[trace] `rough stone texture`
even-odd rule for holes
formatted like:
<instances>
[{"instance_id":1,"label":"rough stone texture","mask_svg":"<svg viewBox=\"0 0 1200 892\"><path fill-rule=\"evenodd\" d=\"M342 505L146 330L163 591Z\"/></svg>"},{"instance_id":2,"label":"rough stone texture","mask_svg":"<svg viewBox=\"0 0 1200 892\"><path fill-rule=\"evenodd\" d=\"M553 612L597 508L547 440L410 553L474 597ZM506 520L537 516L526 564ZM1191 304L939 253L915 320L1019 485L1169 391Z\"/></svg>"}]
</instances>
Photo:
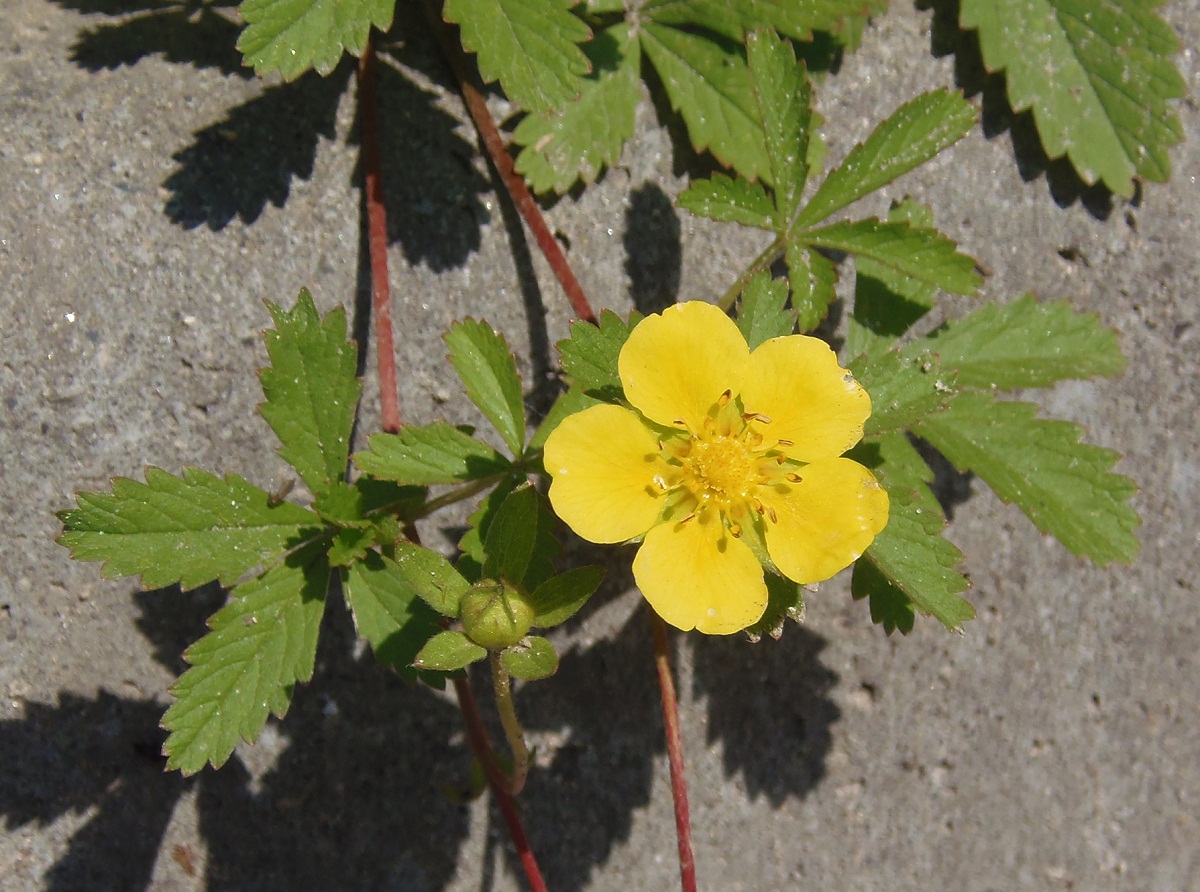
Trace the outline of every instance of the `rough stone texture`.
<instances>
[{"instance_id":1,"label":"rough stone texture","mask_svg":"<svg viewBox=\"0 0 1200 892\"><path fill-rule=\"evenodd\" d=\"M327 81L269 87L238 72L233 27L207 16L189 30L184 14L121 13L126 4L8 0L0 53L0 489L7 519L0 539L0 888L7 890L507 890L521 888L501 825L484 800L462 807L442 793L465 779L466 750L452 701L387 678L358 647L344 611L331 611L314 682L298 691L291 713L222 769L187 780L160 771L157 723L184 649L222 599L218 590L146 592L67 559L52 512L115 475L140 475L146 465L234 470L267 487L287 477L256 407L266 299L286 303L308 285L324 310L343 302L361 321L365 288L349 68ZM833 160L914 92L956 82L983 96L985 128L886 191L931 203L938 223L989 269L988 295L1069 297L1119 329L1131 365L1122 379L1068 384L1033 398L1124 453L1120 469L1141 483L1142 554L1136 565L1099 570L1075 559L975 481L959 481L951 536L969 556L979 619L956 637L923 620L908 638L884 638L839 578L811 600L807 623L776 644L687 638L678 650L699 875L706 890L1200 890L1197 567L1200 442L1196 408L1200 118L1192 101L1179 106L1187 133L1169 185L1147 184L1137 205L1080 188L1061 163L1048 163L965 54L949 55L944 18L897 5L818 94ZM438 336L455 317L486 317L513 341L536 404L569 321L565 302L473 151L474 137L438 66L415 47L400 47L382 71L403 409L409 419L468 421ZM671 889L676 883L673 825L646 620L619 567L596 607L558 637L567 651L559 675L518 697L539 754L524 808L553 890ZM596 304L654 309L678 296L715 298L762 240L675 214L669 200L681 187L668 134L645 107L636 143L597 187L559 201L548 213ZM1200 2L1179 0L1164 10L1188 48L1178 60L1194 94L1199 84ZM376 386L369 372L360 432L376 429ZM428 541L451 541L430 525Z\"/></svg>"}]
</instances>

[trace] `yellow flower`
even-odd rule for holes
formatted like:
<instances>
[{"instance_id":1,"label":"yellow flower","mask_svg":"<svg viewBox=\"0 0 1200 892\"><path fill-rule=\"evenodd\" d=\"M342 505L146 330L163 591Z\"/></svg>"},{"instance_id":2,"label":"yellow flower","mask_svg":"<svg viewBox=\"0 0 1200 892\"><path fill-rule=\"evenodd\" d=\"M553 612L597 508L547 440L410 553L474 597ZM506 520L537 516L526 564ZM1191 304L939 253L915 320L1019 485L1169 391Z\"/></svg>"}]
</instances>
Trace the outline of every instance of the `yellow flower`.
<instances>
[{"instance_id":1,"label":"yellow flower","mask_svg":"<svg viewBox=\"0 0 1200 892\"><path fill-rule=\"evenodd\" d=\"M868 393L842 368L826 343L803 335L773 338L751 351L735 323L718 308L703 302L686 302L646 318L634 329L619 355L618 370L630 408L606 403L565 418L545 442L544 463L553 480L548 495L557 513L583 538L602 544L644 538L632 566L636 582L655 611L675 627L725 635L754 625L768 603L763 564L801 585L827 579L856 560L888 521L888 497L867 468L840 455L859 441L871 408Z\"/></svg>"}]
</instances>

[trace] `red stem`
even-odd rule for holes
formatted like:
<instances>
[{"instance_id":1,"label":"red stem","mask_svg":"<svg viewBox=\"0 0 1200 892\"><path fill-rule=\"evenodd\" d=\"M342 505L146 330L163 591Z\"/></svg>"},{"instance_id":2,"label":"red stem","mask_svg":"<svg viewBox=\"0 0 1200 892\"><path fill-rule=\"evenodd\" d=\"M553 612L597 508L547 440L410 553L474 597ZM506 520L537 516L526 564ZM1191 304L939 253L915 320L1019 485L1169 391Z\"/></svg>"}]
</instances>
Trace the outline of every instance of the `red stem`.
<instances>
[{"instance_id":1,"label":"red stem","mask_svg":"<svg viewBox=\"0 0 1200 892\"><path fill-rule=\"evenodd\" d=\"M694 857L691 840L690 814L676 691L671 668L669 639L666 625L660 616L651 609L649 613L653 632L656 668L660 687L673 796L682 892L696 892L697 886Z\"/></svg>"},{"instance_id":2,"label":"red stem","mask_svg":"<svg viewBox=\"0 0 1200 892\"><path fill-rule=\"evenodd\" d=\"M464 101L491 160L512 200L531 231L538 246L564 290L579 320L595 324L596 317L582 288L521 175L515 171L514 162L488 109L481 85L475 72L468 64L458 43L432 3L427 1L426 8L447 60L459 84Z\"/></svg>"},{"instance_id":3,"label":"red stem","mask_svg":"<svg viewBox=\"0 0 1200 892\"><path fill-rule=\"evenodd\" d=\"M390 297L387 251L387 219L384 205L375 75L375 56L373 44L369 41L359 61L358 70L358 97L364 177L364 187L368 229L368 244L372 289L372 312L375 322L375 333L382 427L386 432L397 433L402 425L399 404L399 393L396 367Z\"/></svg>"}]
</instances>

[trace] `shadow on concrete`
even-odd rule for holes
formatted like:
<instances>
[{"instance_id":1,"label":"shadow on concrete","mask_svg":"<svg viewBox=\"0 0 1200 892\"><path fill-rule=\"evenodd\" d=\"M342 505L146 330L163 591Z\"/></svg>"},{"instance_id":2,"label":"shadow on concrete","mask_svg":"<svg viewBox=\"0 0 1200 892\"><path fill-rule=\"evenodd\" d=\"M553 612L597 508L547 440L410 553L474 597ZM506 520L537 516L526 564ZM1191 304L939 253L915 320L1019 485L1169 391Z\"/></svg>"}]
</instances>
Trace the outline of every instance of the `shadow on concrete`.
<instances>
[{"instance_id":1,"label":"shadow on concrete","mask_svg":"<svg viewBox=\"0 0 1200 892\"><path fill-rule=\"evenodd\" d=\"M644 315L661 312L677 300L680 286L682 258L681 229L679 218L672 202L658 186L647 183L631 192L623 239L626 255L625 270L630 282L630 297L636 309Z\"/></svg>"}]
</instances>

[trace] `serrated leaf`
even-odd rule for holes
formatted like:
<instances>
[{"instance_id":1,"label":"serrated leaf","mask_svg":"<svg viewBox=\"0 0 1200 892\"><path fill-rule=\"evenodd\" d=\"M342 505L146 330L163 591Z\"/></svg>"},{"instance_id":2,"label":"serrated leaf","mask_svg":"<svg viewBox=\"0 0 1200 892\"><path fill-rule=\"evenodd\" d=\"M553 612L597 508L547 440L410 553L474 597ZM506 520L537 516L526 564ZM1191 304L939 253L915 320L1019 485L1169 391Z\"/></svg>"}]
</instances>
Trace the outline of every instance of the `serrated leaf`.
<instances>
[{"instance_id":1,"label":"serrated leaf","mask_svg":"<svg viewBox=\"0 0 1200 892\"><path fill-rule=\"evenodd\" d=\"M287 712L295 682L312 678L318 633L322 619L330 571L320 547L309 547L293 554L261 576L233 589L231 601L209 620L211 631L185 651L184 658L192 665L171 688L176 699L163 718L162 726L171 733L164 746L168 766L190 776L208 763L220 768L240 740L254 742L271 713L280 718Z\"/></svg>"},{"instance_id":2,"label":"serrated leaf","mask_svg":"<svg viewBox=\"0 0 1200 892\"><path fill-rule=\"evenodd\" d=\"M499 81L509 99L531 113L548 114L574 100L580 91L579 78L590 71L590 63L577 44L589 40L592 32L584 22L569 11L575 0L446 0L443 18L460 26L462 46L477 56L479 70L485 82Z\"/></svg>"},{"instance_id":3,"label":"serrated leaf","mask_svg":"<svg viewBox=\"0 0 1200 892\"><path fill-rule=\"evenodd\" d=\"M837 268L828 258L798 242L788 242L785 252L792 303L797 313L797 328L803 333L816 328L825 317L829 307L836 298L835 286L838 280Z\"/></svg>"},{"instance_id":4,"label":"serrated leaf","mask_svg":"<svg viewBox=\"0 0 1200 892\"><path fill-rule=\"evenodd\" d=\"M878 125L868 138L854 147L840 166L831 171L796 220L796 227L809 227L919 166L959 140L972 128L977 117L977 110L958 93L942 89L923 94L901 106L887 119Z\"/></svg>"},{"instance_id":5,"label":"serrated leaf","mask_svg":"<svg viewBox=\"0 0 1200 892\"><path fill-rule=\"evenodd\" d=\"M955 243L934 229L914 227L904 222L883 222L874 217L861 220L838 223L817 229L792 234L794 238L814 246L866 257L901 274L952 293L973 295L982 283L972 258L959 252Z\"/></svg>"},{"instance_id":6,"label":"serrated leaf","mask_svg":"<svg viewBox=\"0 0 1200 892\"><path fill-rule=\"evenodd\" d=\"M512 492L499 507L487 530L484 552L483 578L505 581L519 587L524 593L535 590L553 574L552 562L561 549L554 536L555 516L544 498L531 486L525 485Z\"/></svg>"},{"instance_id":7,"label":"serrated leaf","mask_svg":"<svg viewBox=\"0 0 1200 892\"><path fill-rule=\"evenodd\" d=\"M782 635L786 620L790 619L798 623L803 621L805 613L804 586L770 572L765 574L765 581L768 592L768 602L763 615L758 621L745 630L751 641L758 642L764 634L778 640Z\"/></svg>"},{"instance_id":8,"label":"serrated leaf","mask_svg":"<svg viewBox=\"0 0 1200 892\"><path fill-rule=\"evenodd\" d=\"M740 47L717 43L703 36L648 22L640 30L641 44L659 76L672 107L683 119L693 146L698 151L709 150L719 161L753 181L770 170L763 142L763 130L757 119L756 105L745 60Z\"/></svg>"},{"instance_id":9,"label":"serrated leaf","mask_svg":"<svg viewBox=\"0 0 1200 892\"><path fill-rule=\"evenodd\" d=\"M572 387L566 391L560 394L538 427L530 441L528 448L530 451L542 449L547 438L563 419L601 402L584 393L576 387Z\"/></svg>"},{"instance_id":10,"label":"serrated leaf","mask_svg":"<svg viewBox=\"0 0 1200 892\"><path fill-rule=\"evenodd\" d=\"M797 315L795 311L785 308L788 297L788 285L785 280L772 278L769 272L761 271L751 278L740 300L737 319L737 323L751 350L772 338L795 334Z\"/></svg>"},{"instance_id":11,"label":"serrated leaf","mask_svg":"<svg viewBox=\"0 0 1200 892\"><path fill-rule=\"evenodd\" d=\"M454 324L444 338L450 351L450 360L463 383L471 400L496 428L514 456L519 456L523 450L525 434L525 420L522 386L513 356L504 338L493 330L486 322L468 319Z\"/></svg>"},{"instance_id":12,"label":"serrated leaf","mask_svg":"<svg viewBox=\"0 0 1200 892\"><path fill-rule=\"evenodd\" d=\"M677 206L693 214L723 222L729 222L769 230L776 230L774 202L760 183L752 182L740 177L731 177L718 173L709 178L692 181L688 188L676 198Z\"/></svg>"},{"instance_id":13,"label":"serrated leaf","mask_svg":"<svg viewBox=\"0 0 1200 892\"><path fill-rule=\"evenodd\" d=\"M538 586L526 599L535 611L534 627L549 628L560 624L568 619L580 609L598 588L605 575L605 571L602 567L586 566L575 568L551 577Z\"/></svg>"},{"instance_id":14,"label":"serrated leaf","mask_svg":"<svg viewBox=\"0 0 1200 892\"><path fill-rule=\"evenodd\" d=\"M484 543L490 526L503 502L516 487L526 482L526 476L522 473L513 473L500 481L481 501L478 507L468 518L469 528L457 544L461 554L456 565L459 572L470 582L479 582L482 578L484 559Z\"/></svg>"},{"instance_id":15,"label":"serrated leaf","mask_svg":"<svg viewBox=\"0 0 1200 892\"><path fill-rule=\"evenodd\" d=\"M275 503L270 495L233 473L222 479L199 469L186 468L180 478L156 468L147 468L145 484L126 478L114 478L112 493L80 493L77 497L79 507L59 513L65 529L58 541L70 549L76 561L104 561L104 576L142 576L145 587L152 589L178 583L189 589L215 579L229 586L250 569L277 558L304 537L324 526L316 514L288 502Z\"/></svg>"},{"instance_id":16,"label":"serrated leaf","mask_svg":"<svg viewBox=\"0 0 1200 892\"><path fill-rule=\"evenodd\" d=\"M528 636L518 645L503 650L500 654L500 664L513 677L528 680L539 680L553 675L558 669L558 655L552 644L545 638L537 636Z\"/></svg>"},{"instance_id":17,"label":"serrated leaf","mask_svg":"<svg viewBox=\"0 0 1200 892\"><path fill-rule=\"evenodd\" d=\"M640 8L641 15L664 24L702 27L736 41L742 41L746 32L758 27L769 27L783 35L802 41L811 40L813 30L838 32L847 17L864 9L864 0L650 0Z\"/></svg>"},{"instance_id":18,"label":"serrated leaf","mask_svg":"<svg viewBox=\"0 0 1200 892\"><path fill-rule=\"evenodd\" d=\"M850 363L849 369L871 397L872 412L864 426L864 435L869 437L909 428L931 414L944 409L957 391L954 372L945 373L939 364L937 356L917 351L917 356L908 351L883 350L860 356Z\"/></svg>"},{"instance_id":19,"label":"serrated leaf","mask_svg":"<svg viewBox=\"0 0 1200 892\"><path fill-rule=\"evenodd\" d=\"M443 671L456 671L487 657L487 650L471 641L464 633L456 631L444 631L437 634L426 643L415 658L414 666L420 669Z\"/></svg>"},{"instance_id":20,"label":"serrated leaf","mask_svg":"<svg viewBox=\"0 0 1200 892\"><path fill-rule=\"evenodd\" d=\"M253 67L260 76L278 70L285 80L293 80L311 67L323 75L331 74L345 50L358 57L365 48L372 24L384 33L391 26L396 0L244 0L239 7L239 13L247 25L238 39L237 48L243 55L245 63Z\"/></svg>"},{"instance_id":21,"label":"serrated leaf","mask_svg":"<svg viewBox=\"0 0 1200 892\"><path fill-rule=\"evenodd\" d=\"M396 563L373 551L363 560L352 565L343 572L343 587L359 636L367 640L380 663L391 668L408 680L415 680L418 675L412 664L420 651L439 631L437 614L420 598L410 579L411 574Z\"/></svg>"},{"instance_id":22,"label":"serrated leaf","mask_svg":"<svg viewBox=\"0 0 1200 892\"><path fill-rule=\"evenodd\" d=\"M513 132L513 140L523 147L515 162L516 169L535 191L565 193L580 179L586 184L593 182L602 169L619 158L623 145L634 133L636 107L640 100L640 51L628 25L621 23L601 32L582 48L592 64L592 73L578 82L579 97L555 111L552 116L528 115Z\"/></svg>"},{"instance_id":23,"label":"serrated leaf","mask_svg":"<svg viewBox=\"0 0 1200 892\"><path fill-rule=\"evenodd\" d=\"M395 543L394 550L395 559L389 563L398 584L402 583L408 586L414 594L439 613L451 618L458 618L460 601L470 584L450 563L445 557L431 550L409 542L401 541Z\"/></svg>"},{"instance_id":24,"label":"serrated leaf","mask_svg":"<svg viewBox=\"0 0 1200 892\"><path fill-rule=\"evenodd\" d=\"M642 317L636 313L632 314L628 323L623 322L613 311L603 310L596 325L578 322L571 325L571 337L557 344L564 372L571 378L574 387L595 398L607 402L616 402L624 397L623 387L617 372L617 361L620 351L633 328Z\"/></svg>"},{"instance_id":25,"label":"serrated leaf","mask_svg":"<svg viewBox=\"0 0 1200 892\"><path fill-rule=\"evenodd\" d=\"M959 14L963 28L977 28L984 62L989 71L1005 70L1009 101L1016 112L1031 110L1047 156L1055 159L1066 155L1087 184L1098 182L1125 198L1134 194L1134 176L1165 182L1171 170L1167 149L1184 139L1182 127L1169 102L1186 95L1186 83L1169 59L1180 48L1177 34L1154 12L1159 0L1111 0L1102 4L1087 0L1016 0L1000 3L989 0L963 0Z\"/></svg>"},{"instance_id":26,"label":"serrated leaf","mask_svg":"<svg viewBox=\"0 0 1200 892\"><path fill-rule=\"evenodd\" d=\"M1074 554L1087 557L1102 567L1113 561L1131 562L1140 548L1133 531L1140 521L1128 502L1138 488L1128 477L1109 472L1119 456L1113 451L1080 443L1081 428L1075 424L1036 418L1037 407L1028 403L995 401L989 394L969 391L958 395L944 412L928 417L916 430L960 470L971 470L988 483L1002 500L1016 504L1039 529L1054 536Z\"/></svg>"},{"instance_id":27,"label":"serrated leaf","mask_svg":"<svg viewBox=\"0 0 1200 892\"><path fill-rule=\"evenodd\" d=\"M746 35L747 60L769 163L768 179L774 190L777 213L775 217L776 231L783 231L796 213L808 173L807 159L812 110L810 85L803 65L797 63L792 44L777 37L772 31L760 29Z\"/></svg>"},{"instance_id":28,"label":"serrated leaf","mask_svg":"<svg viewBox=\"0 0 1200 892\"><path fill-rule=\"evenodd\" d=\"M444 422L436 422L425 426L406 425L399 433L380 433L369 438L368 450L354 454L354 462L361 471L376 477L408 484L425 485L458 483L488 478L504 473L512 464L495 450L456 427Z\"/></svg>"},{"instance_id":29,"label":"serrated leaf","mask_svg":"<svg viewBox=\"0 0 1200 892\"><path fill-rule=\"evenodd\" d=\"M870 20L886 11L888 7L888 0L861 0L856 4L857 8L844 21L842 29L835 35L841 44L847 52L856 52L861 46L863 33Z\"/></svg>"},{"instance_id":30,"label":"serrated leaf","mask_svg":"<svg viewBox=\"0 0 1200 892\"><path fill-rule=\"evenodd\" d=\"M363 559L369 550L376 542L376 535L374 530L370 528L342 528L335 532L330 543L327 555L330 565L337 567L345 567Z\"/></svg>"},{"instance_id":31,"label":"serrated leaf","mask_svg":"<svg viewBox=\"0 0 1200 892\"><path fill-rule=\"evenodd\" d=\"M1009 389L1044 387L1061 380L1117 375L1124 370L1126 363L1114 331L1103 326L1096 314L1078 312L1066 301L1040 303L1030 294L1006 305L990 303L934 332L927 340L929 350L938 355L944 368L956 370L958 384L968 387Z\"/></svg>"}]
</instances>

